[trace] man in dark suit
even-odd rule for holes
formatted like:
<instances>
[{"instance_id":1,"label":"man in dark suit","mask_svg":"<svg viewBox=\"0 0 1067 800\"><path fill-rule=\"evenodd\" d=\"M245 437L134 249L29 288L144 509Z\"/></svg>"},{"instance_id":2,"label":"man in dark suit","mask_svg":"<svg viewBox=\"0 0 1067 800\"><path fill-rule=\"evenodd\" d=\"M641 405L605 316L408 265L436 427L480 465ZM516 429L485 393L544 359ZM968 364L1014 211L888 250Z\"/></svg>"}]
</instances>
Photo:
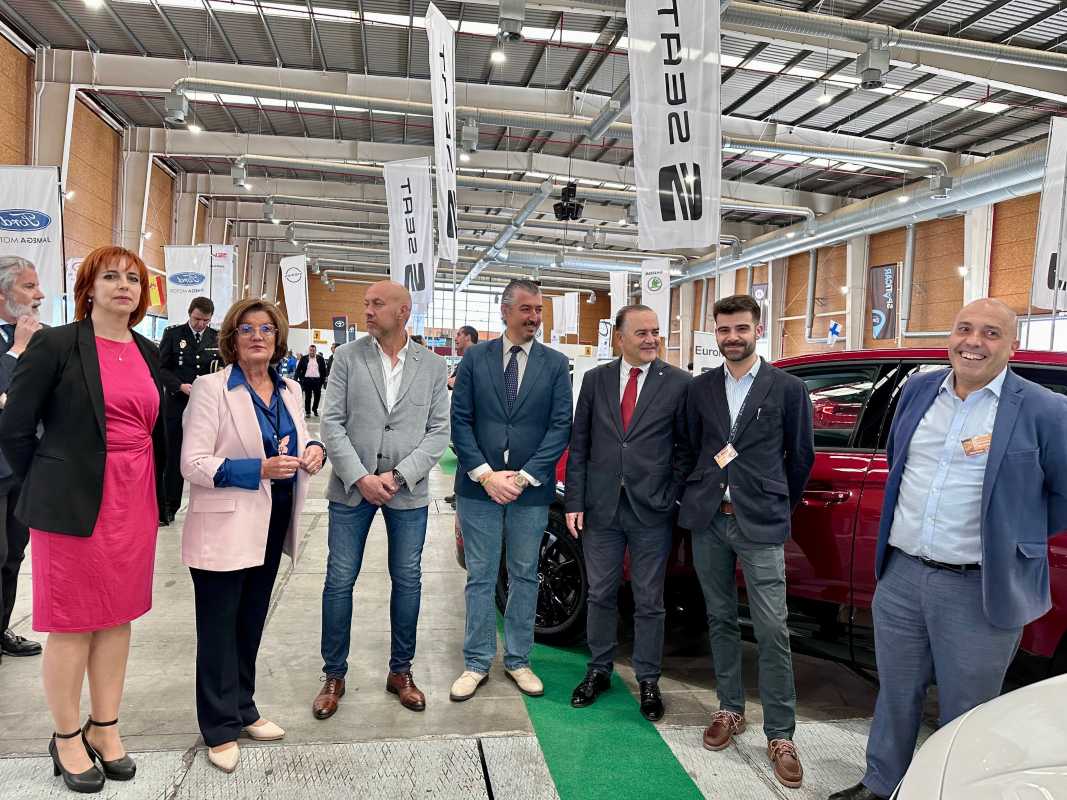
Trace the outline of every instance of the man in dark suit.
<instances>
[{"instance_id":1,"label":"man in dark suit","mask_svg":"<svg viewBox=\"0 0 1067 800\"><path fill-rule=\"evenodd\" d=\"M889 465L876 554L877 588L872 602L879 689L867 750L867 769L861 783L830 796L835 800L876 800L889 797L906 773L914 751L928 687L936 677L941 726L998 695L1026 625L1050 609L1048 538L1067 528L1067 400L1017 375L1007 366L1018 346L1016 314L1001 301L982 299L965 306L955 320L948 347L951 369L915 374L904 384L886 447Z\"/></svg>"},{"instance_id":2,"label":"man in dark suit","mask_svg":"<svg viewBox=\"0 0 1067 800\"><path fill-rule=\"evenodd\" d=\"M610 686L617 627L617 601L625 553L629 550L631 583L635 602L633 663L640 690L640 711L649 721L661 719L664 709L659 687L664 631L663 583L672 543L675 503L691 464L685 416L686 392L692 376L658 359L660 328L656 312L644 305L622 307L616 316L614 337L623 357L587 372L581 387L572 428L566 475L566 522L572 537L581 536L588 583L587 639L591 655L585 678L574 690L570 704L576 707L590 706Z\"/></svg>"},{"instance_id":3,"label":"man in dark suit","mask_svg":"<svg viewBox=\"0 0 1067 800\"><path fill-rule=\"evenodd\" d=\"M538 284L528 280L511 280L501 295L501 312L506 328L501 337L472 347L463 358L453 394L451 414L453 443L459 463L456 478L457 503L468 573L465 594L467 619L464 646L465 670L451 687L450 698L455 701L468 700L486 680L496 651L494 594L503 544L510 581L504 628L506 674L525 695L542 696L543 684L529 667L537 600L540 544L547 524L549 507L555 498L555 466L567 444L571 425L572 397L567 357L534 340L541 325L543 299Z\"/></svg>"},{"instance_id":4,"label":"man in dark suit","mask_svg":"<svg viewBox=\"0 0 1067 800\"><path fill-rule=\"evenodd\" d=\"M0 409L6 401L6 396L17 361L33 336L42 326L37 311L45 295L41 291L35 266L27 260L16 256L2 256L0 260ZM9 627L17 592L17 580L29 537L28 527L15 517L15 511L22 485L4 457L0 454L0 656L37 656L43 651L40 644L15 634Z\"/></svg>"},{"instance_id":5,"label":"man in dark suit","mask_svg":"<svg viewBox=\"0 0 1067 800\"><path fill-rule=\"evenodd\" d=\"M755 353L756 341L762 334L759 304L746 294L720 299L713 307L717 342L726 364L693 379L688 392L687 409L692 447L697 454L695 467L688 478L678 523L692 532L693 561L705 597L720 708L703 734L704 747L722 751L745 726L735 568L740 560L759 652L759 685L769 755L777 780L792 789L801 785L803 770L792 739L795 727L795 689L787 621L784 543L789 536L792 510L799 502L814 462L812 409L805 383L765 362Z\"/></svg>"},{"instance_id":6,"label":"man in dark suit","mask_svg":"<svg viewBox=\"0 0 1067 800\"><path fill-rule=\"evenodd\" d=\"M215 309L212 300L207 297L195 297L189 305L187 323L166 328L159 344L162 375L166 397L165 419L168 445L165 479L166 489L166 508L162 515L167 523L172 522L181 504L184 482L180 470L180 459L182 443L182 419L193 383L197 377L212 373L219 365L218 332L209 326Z\"/></svg>"},{"instance_id":7,"label":"man in dark suit","mask_svg":"<svg viewBox=\"0 0 1067 800\"><path fill-rule=\"evenodd\" d=\"M327 372L326 362L323 356L318 353L315 345L310 345L308 353L301 357L297 365L294 377L301 385L303 390L305 403L305 415L318 417L318 409L323 385Z\"/></svg>"}]
</instances>

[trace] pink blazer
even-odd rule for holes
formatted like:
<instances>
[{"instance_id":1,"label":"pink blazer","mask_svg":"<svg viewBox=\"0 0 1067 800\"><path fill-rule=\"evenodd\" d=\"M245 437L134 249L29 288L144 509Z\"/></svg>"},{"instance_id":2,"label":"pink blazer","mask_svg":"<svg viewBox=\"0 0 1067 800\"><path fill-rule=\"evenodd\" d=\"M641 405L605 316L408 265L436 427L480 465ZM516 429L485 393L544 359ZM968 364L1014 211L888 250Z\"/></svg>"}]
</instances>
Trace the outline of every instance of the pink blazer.
<instances>
[{"instance_id":1,"label":"pink blazer","mask_svg":"<svg viewBox=\"0 0 1067 800\"><path fill-rule=\"evenodd\" d=\"M211 571L228 571L263 565L272 503L269 479L263 479L256 491L236 487L214 488L214 476L225 458L266 458L261 432L251 397L244 388L225 389L233 367L196 379L183 418L184 437L181 458L181 473L190 483L190 500L182 534L182 561L186 566ZM304 418L301 390L295 381L285 379L286 389L279 392L297 429L298 447L290 450L290 454L301 455L309 437ZM283 551L296 560L299 519L308 488L308 474L301 469L297 474L292 516Z\"/></svg>"}]
</instances>

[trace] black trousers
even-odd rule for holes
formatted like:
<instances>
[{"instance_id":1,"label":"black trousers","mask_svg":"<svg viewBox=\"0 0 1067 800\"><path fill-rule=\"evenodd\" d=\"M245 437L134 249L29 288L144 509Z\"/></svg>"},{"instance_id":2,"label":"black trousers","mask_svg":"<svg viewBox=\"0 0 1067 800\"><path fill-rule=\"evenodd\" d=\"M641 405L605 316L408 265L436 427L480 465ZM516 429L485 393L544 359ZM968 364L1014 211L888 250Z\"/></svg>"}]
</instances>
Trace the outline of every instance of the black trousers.
<instances>
[{"instance_id":1,"label":"black trousers","mask_svg":"<svg viewBox=\"0 0 1067 800\"><path fill-rule=\"evenodd\" d=\"M0 562L0 634L9 628L16 597L18 576L29 539L29 528L14 516L22 484L13 476L0 480Z\"/></svg>"},{"instance_id":2,"label":"black trousers","mask_svg":"<svg viewBox=\"0 0 1067 800\"><path fill-rule=\"evenodd\" d=\"M260 715L254 701L256 662L273 589L291 516L293 499L293 482L272 486L272 507L264 563L260 566L225 572L190 569L194 586L197 639L196 668L196 698L198 722L205 743L210 747L237 740L241 729L257 721Z\"/></svg>"},{"instance_id":3,"label":"black trousers","mask_svg":"<svg viewBox=\"0 0 1067 800\"><path fill-rule=\"evenodd\" d=\"M167 517L172 517L176 514L181 504L184 482L180 468L181 451L183 438L182 417L188 402L188 397L180 392L174 395L168 395L166 406L165 429L167 440L167 461L164 478Z\"/></svg>"},{"instance_id":4,"label":"black trousers","mask_svg":"<svg viewBox=\"0 0 1067 800\"><path fill-rule=\"evenodd\" d=\"M305 404L305 413L309 415L313 413L317 415L323 384L323 379L319 378L303 378L301 384L303 389Z\"/></svg>"}]
</instances>

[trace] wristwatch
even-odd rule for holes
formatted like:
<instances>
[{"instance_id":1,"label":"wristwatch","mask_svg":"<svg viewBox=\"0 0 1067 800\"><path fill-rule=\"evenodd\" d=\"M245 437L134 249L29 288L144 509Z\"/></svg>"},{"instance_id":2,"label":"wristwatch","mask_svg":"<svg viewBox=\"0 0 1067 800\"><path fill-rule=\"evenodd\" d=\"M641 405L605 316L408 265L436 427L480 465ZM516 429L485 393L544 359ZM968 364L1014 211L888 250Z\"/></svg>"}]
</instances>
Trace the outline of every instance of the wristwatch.
<instances>
[{"instance_id":1,"label":"wristwatch","mask_svg":"<svg viewBox=\"0 0 1067 800\"><path fill-rule=\"evenodd\" d=\"M515 475L514 480L515 484L521 489L527 488L530 484L529 480L525 476L520 473Z\"/></svg>"},{"instance_id":2,"label":"wristwatch","mask_svg":"<svg viewBox=\"0 0 1067 800\"><path fill-rule=\"evenodd\" d=\"M406 481L402 474L396 469L393 469L391 474L396 484L400 487L406 487Z\"/></svg>"}]
</instances>

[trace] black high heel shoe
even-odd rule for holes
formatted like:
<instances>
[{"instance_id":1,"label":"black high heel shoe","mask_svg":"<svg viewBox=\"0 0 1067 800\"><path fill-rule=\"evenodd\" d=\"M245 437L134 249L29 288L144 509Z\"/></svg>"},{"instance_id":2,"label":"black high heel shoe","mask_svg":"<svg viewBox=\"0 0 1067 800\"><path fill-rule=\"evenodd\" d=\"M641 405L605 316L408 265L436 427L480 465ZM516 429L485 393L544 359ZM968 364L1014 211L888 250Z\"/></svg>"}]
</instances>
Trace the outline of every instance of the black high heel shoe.
<instances>
[{"instance_id":1,"label":"black high heel shoe","mask_svg":"<svg viewBox=\"0 0 1067 800\"><path fill-rule=\"evenodd\" d=\"M59 757L56 739L72 739L82 733L79 729L72 733L66 734L59 734L54 732L49 747L49 752L52 759L54 770L54 776L63 776L64 782L68 789L80 793L99 793L105 786L105 775L94 765L85 771L77 774L69 772L63 765Z\"/></svg>"},{"instance_id":2,"label":"black high heel shoe","mask_svg":"<svg viewBox=\"0 0 1067 800\"><path fill-rule=\"evenodd\" d=\"M99 762L105 776L109 779L120 781L129 781L136 775L136 762L127 754L118 759L106 761L87 739L87 732L90 727L108 727L117 724L118 719L103 723L95 721L90 717L81 731L84 744L91 759Z\"/></svg>"}]
</instances>

